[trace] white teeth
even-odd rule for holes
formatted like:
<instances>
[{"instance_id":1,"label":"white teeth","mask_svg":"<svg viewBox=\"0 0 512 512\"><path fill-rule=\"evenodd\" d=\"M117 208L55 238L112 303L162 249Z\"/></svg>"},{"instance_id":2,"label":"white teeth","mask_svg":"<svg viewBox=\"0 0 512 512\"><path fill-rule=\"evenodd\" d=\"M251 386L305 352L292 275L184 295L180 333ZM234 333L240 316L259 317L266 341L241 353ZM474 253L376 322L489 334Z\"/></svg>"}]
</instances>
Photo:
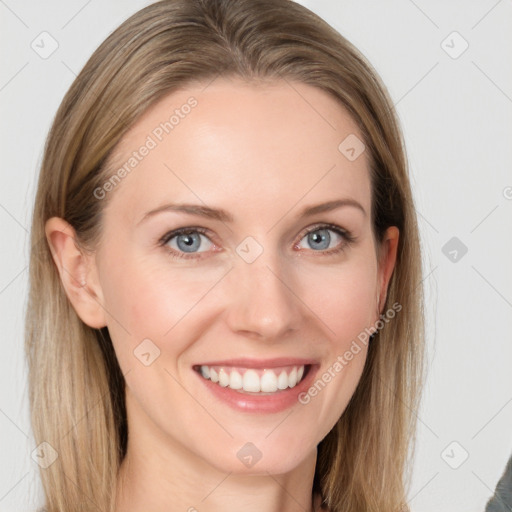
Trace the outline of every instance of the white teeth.
<instances>
[{"instance_id":1,"label":"white teeth","mask_svg":"<svg viewBox=\"0 0 512 512\"><path fill-rule=\"evenodd\" d=\"M293 387L296 385L297 381L297 369L294 367L292 371L290 373L288 377L288 383L289 387Z\"/></svg>"},{"instance_id":2,"label":"white teeth","mask_svg":"<svg viewBox=\"0 0 512 512\"><path fill-rule=\"evenodd\" d=\"M265 371L261 379L261 391L266 392L273 392L277 391L277 378L274 371Z\"/></svg>"},{"instance_id":3,"label":"white teeth","mask_svg":"<svg viewBox=\"0 0 512 512\"><path fill-rule=\"evenodd\" d=\"M223 369L225 368L221 368L219 372L219 383L222 387L226 387L229 385L230 381L230 377L228 373Z\"/></svg>"},{"instance_id":4,"label":"white teeth","mask_svg":"<svg viewBox=\"0 0 512 512\"><path fill-rule=\"evenodd\" d=\"M230 388L235 390L242 389L243 385L243 381L242 377L238 371L235 370L231 372L230 378L230 382L229 386Z\"/></svg>"},{"instance_id":5,"label":"white teeth","mask_svg":"<svg viewBox=\"0 0 512 512\"><path fill-rule=\"evenodd\" d=\"M277 371L278 375L275 370L269 369L262 370L248 369L244 371L228 367L210 367L203 364L200 368L200 374L206 379L218 384L223 387L228 387L235 390L257 393L258 392L267 393L271 393L295 387L301 381L305 369L305 365L290 367L291 369Z\"/></svg>"},{"instance_id":6,"label":"white teeth","mask_svg":"<svg viewBox=\"0 0 512 512\"><path fill-rule=\"evenodd\" d=\"M244 391L255 392L259 392L261 388L260 383L260 379L256 371L252 370L248 370L244 373L243 380L243 387Z\"/></svg>"},{"instance_id":7,"label":"white teeth","mask_svg":"<svg viewBox=\"0 0 512 512\"><path fill-rule=\"evenodd\" d=\"M288 377L285 371L283 370L280 374L278 378L277 383L278 389L283 390L287 388L288 386Z\"/></svg>"}]
</instances>

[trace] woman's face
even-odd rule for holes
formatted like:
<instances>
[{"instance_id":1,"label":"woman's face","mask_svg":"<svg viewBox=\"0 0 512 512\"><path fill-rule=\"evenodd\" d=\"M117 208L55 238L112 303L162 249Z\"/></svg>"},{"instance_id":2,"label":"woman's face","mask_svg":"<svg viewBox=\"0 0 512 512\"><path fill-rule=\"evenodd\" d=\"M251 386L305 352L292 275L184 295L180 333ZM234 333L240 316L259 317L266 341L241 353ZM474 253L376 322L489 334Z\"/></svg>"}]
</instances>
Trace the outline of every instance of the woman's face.
<instances>
[{"instance_id":1,"label":"woman's face","mask_svg":"<svg viewBox=\"0 0 512 512\"><path fill-rule=\"evenodd\" d=\"M394 259L397 237L391 227L388 261L379 270L370 219L371 193L367 152L363 151L360 132L348 114L326 93L307 85L282 81L269 85L248 85L239 81L219 80L168 95L142 117L118 145L111 168L116 177L95 192L98 201L107 200L100 244L88 282L96 282L103 325L107 324L125 380L130 440L155 456L180 453L226 472L249 473L285 473L315 453L316 446L335 424L353 395L365 364L367 348L360 335L377 321L377 295L385 288ZM316 391L307 392L319 380Z\"/></svg>"}]
</instances>

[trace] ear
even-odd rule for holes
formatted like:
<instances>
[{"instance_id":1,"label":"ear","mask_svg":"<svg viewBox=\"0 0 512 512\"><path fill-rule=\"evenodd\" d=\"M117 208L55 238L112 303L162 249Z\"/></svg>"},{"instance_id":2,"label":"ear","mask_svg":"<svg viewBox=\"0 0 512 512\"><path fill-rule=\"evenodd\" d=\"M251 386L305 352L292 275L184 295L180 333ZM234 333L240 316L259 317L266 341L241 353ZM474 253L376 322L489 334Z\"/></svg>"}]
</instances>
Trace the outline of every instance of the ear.
<instances>
[{"instance_id":1,"label":"ear","mask_svg":"<svg viewBox=\"0 0 512 512\"><path fill-rule=\"evenodd\" d=\"M67 296L76 312L83 322L89 326L98 329L106 326L106 317L103 305L103 298L96 268L94 255L85 252L78 244L74 228L62 218L52 217L45 223L45 234Z\"/></svg>"},{"instance_id":2,"label":"ear","mask_svg":"<svg viewBox=\"0 0 512 512\"><path fill-rule=\"evenodd\" d=\"M387 228L384 236L379 253L379 268L378 272L379 276L379 292L378 299L379 309L378 314L381 314L380 308L383 306L386 300L389 282L393 272L396 260L399 237L399 229L394 226Z\"/></svg>"}]
</instances>

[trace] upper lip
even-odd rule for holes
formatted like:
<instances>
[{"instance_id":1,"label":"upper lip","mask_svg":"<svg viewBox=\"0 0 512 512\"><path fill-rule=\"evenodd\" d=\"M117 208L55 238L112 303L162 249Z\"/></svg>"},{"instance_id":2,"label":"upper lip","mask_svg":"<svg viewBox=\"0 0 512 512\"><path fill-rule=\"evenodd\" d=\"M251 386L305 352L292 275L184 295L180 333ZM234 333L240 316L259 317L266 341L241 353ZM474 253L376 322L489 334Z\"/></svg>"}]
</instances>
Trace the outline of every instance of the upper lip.
<instances>
[{"instance_id":1,"label":"upper lip","mask_svg":"<svg viewBox=\"0 0 512 512\"><path fill-rule=\"evenodd\" d=\"M265 369L286 366L291 366L312 365L316 364L316 360L301 358L279 357L281 358L263 359L255 359L245 358L227 359L200 363L196 366L222 366L229 367L229 366L246 368Z\"/></svg>"}]
</instances>

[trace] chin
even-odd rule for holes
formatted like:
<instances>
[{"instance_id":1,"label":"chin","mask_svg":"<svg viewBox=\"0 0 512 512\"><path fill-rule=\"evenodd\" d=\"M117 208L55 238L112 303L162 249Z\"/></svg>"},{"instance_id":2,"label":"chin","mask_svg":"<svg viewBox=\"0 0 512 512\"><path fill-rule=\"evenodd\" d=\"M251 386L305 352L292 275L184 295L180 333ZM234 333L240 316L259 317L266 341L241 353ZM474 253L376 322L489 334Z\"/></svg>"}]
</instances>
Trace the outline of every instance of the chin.
<instances>
[{"instance_id":1,"label":"chin","mask_svg":"<svg viewBox=\"0 0 512 512\"><path fill-rule=\"evenodd\" d=\"M284 474L288 473L307 461L312 456L316 461L316 443L297 442L293 444L289 442L291 434L296 439L304 439L308 436L302 436L296 432L274 440L266 439L267 432L252 442L247 440L241 441L233 441L223 452L213 457L210 452L205 460L220 471L241 475L255 475Z\"/></svg>"}]
</instances>

